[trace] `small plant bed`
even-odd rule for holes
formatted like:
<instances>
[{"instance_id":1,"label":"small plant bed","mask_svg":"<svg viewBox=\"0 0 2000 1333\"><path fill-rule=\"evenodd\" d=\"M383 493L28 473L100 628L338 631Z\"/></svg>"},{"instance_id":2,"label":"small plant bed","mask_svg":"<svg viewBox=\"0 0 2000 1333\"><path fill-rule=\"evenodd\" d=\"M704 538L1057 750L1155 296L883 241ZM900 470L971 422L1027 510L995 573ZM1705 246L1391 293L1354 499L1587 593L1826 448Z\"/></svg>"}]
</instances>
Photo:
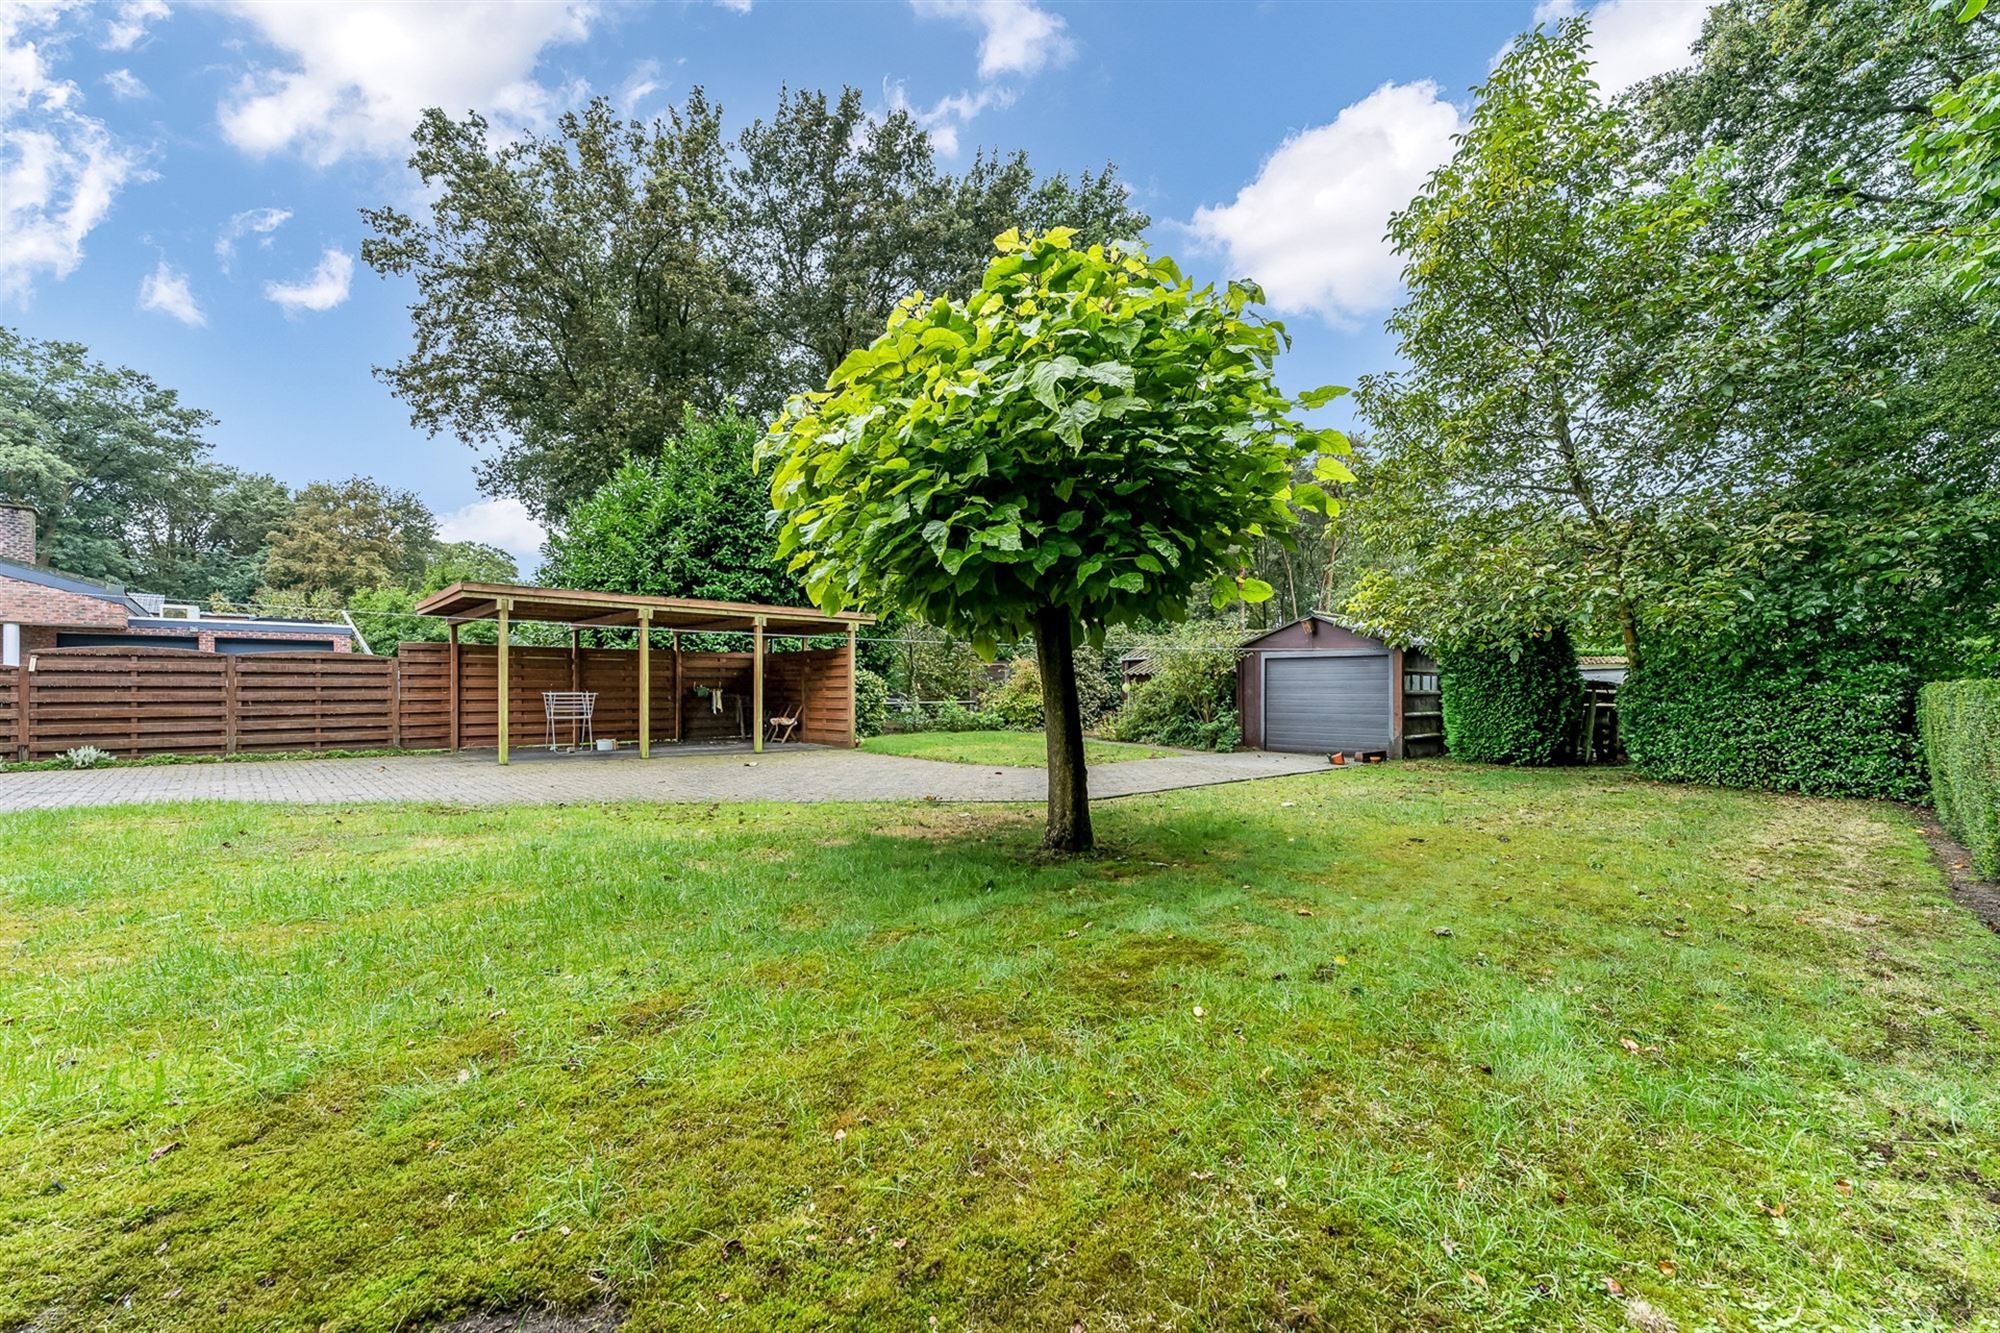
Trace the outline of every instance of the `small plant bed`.
<instances>
[{"instance_id":1,"label":"small plant bed","mask_svg":"<svg viewBox=\"0 0 2000 1333\"><path fill-rule=\"evenodd\" d=\"M241 753L229 755L193 755L163 754L132 758L92 756L88 762L79 762L66 755L37 760L0 763L0 774L111 768L151 767L205 764L298 761L322 759L396 757L450 753L444 750L379 748L375 749L340 749Z\"/></svg>"},{"instance_id":2,"label":"small plant bed","mask_svg":"<svg viewBox=\"0 0 2000 1333\"><path fill-rule=\"evenodd\" d=\"M869 752L985 766L1046 767L1046 738L1042 732L979 731L975 732L931 732L888 734L867 738L860 747ZM1090 739L1085 742L1086 764L1096 765L1174 756L1185 752L1160 747Z\"/></svg>"},{"instance_id":3,"label":"small plant bed","mask_svg":"<svg viewBox=\"0 0 2000 1333\"><path fill-rule=\"evenodd\" d=\"M642 1329L948 1328L1970 1328L2000 1305L2000 940L1951 899L1908 810L1880 804L1653 785L1623 773L1407 763L1110 801L1097 811L1105 851L1078 859L1041 854L1038 808L862 806L293 809L220 805L25 813L0 820L0 1329L440 1328L463 1316L547 1310Z\"/></svg>"}]
</instances>

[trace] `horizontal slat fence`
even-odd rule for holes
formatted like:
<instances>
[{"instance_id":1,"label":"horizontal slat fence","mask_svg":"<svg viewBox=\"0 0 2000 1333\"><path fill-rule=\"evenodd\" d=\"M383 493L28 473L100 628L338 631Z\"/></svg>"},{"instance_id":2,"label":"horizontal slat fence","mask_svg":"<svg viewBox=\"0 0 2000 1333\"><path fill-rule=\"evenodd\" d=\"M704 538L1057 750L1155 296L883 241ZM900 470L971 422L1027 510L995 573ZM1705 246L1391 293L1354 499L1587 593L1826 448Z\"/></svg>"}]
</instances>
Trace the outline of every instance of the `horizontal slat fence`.
<instances>
[{"instance_id":1,"label":"horizontal slat fence","mask_svg":"<svg viewBox=\"0 0 2000 1333\"><path fill-rule=\"evenodd\" d=\"M131 758L152 754L209 754L298 749L380 748L398 745L398 667L390 659L331 652L272 653L238 656L179 650L71 649L34 654L27 670L26 711L11 727L14 752L41 759L88 745Z\"/></svg>"},{"instance_id":2,"label":"horizontal slat fence","mask_svg":"<svg viewBox=\"0 0 2000 1333\"><path fill-rule=\"evenodd\" d=\"M497 649L493 646L404 643L396 659L324 651L236 656L179 650L69 649L34 653L31 668L0 668L0 757L46 758L86 745L122 756L377 748L489 748L497 745ZM510 733L514 746L548 743L542 691L582 689L597 692L595 735L630 742L638 733L637 658L630 649L515 647L509 651ZM698 742L747 737L754 727L750 653L680 653L656 650L650 664L652 740ZM765 676L766 717L800 709L802 741L849 744L851 666L845 649L768 653ZM568 728L558 727L557 742L569 741Z\"/></svg>"}]
</instances>

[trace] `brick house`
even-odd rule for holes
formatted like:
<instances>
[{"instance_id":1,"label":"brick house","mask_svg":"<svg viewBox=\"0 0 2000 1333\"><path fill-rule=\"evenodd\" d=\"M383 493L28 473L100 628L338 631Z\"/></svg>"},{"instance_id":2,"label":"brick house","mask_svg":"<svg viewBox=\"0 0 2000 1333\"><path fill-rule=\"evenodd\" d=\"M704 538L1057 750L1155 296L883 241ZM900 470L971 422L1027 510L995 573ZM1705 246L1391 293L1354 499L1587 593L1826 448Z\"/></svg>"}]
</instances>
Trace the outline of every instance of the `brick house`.
<instances>
[{"instance_id":1,"label":"brick house","mask_svg":"<svg viewBox=\"0 0 2000 1333\"><path fill-rule=\"evenodd\" d=\"M59 648L112 646L179 649L223 653L274 651L351 651L356 634L349 624L295 621L249 616L210 616L191 606L169 606L163 599L59 572L37 564L37 513L32 507L0 499L0 666L21 666L29 653Z\"/></svg>"}]
</instances>

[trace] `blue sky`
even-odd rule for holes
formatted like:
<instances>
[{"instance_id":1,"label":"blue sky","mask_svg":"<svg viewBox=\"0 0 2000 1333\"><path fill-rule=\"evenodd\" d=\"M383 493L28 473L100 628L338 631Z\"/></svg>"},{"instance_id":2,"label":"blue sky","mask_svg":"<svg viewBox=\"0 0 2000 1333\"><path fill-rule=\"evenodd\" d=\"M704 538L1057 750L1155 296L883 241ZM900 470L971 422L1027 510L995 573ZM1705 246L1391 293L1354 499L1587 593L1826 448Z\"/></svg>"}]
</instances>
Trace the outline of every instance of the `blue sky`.
<instances>
[{"instance_id":1,"label":"blue sky","mask_svg":"<svg viewBox=\"0 0 2000 1333\"><path fill-rule=\"evenodd\" d=\"M1116 162L1156 221L1149 239L1200 275L1261 280L1297 336L1284 378L1295 387L1352 380L1394 359L1379 325L1396 296L1395 263L1379 241L1385 217L1447 153L1467 95L1515 31L1578 6L1578 0L1468 0L1458 3L1083 4L1049 0L472 4L167 3L162 0L16 5L0 0L0 319L34 336L80 340L103 359L143 369L221 419L212 436L224 461L298 483L360 472L418 491L447 521L446 534L499 542L531 560L537 535L515 506L476 493L472 451L454 439L425 437L370 372L407 349L409 287L359 265L360 207L416 198L404 144L416 110L433 103L525 130L598 93L643 116L704 85L738 127L772 108L780 85L861 88L873 107L909 106L933 128L949 166L982 145L1025 149L1044 172ZM1708 0L1602 0L1592 11L1601 82L1614 89L1681 61Z\"/></svg>"}]
</instances>

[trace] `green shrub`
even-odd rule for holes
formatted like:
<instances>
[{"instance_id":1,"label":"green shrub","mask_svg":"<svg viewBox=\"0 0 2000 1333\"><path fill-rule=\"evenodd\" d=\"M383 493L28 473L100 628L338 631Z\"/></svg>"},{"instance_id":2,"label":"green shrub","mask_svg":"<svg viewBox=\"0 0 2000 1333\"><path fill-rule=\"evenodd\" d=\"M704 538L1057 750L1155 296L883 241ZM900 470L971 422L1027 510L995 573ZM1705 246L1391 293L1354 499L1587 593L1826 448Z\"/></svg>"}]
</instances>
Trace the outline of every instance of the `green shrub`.
<instances>
[{"instance_id":1,"label":"green shrub","mask_svg":"<svg viewBox=\"0 0 2000 1333\"><path fill-rule=\"evenodd\" d=\"M1753 658L1738 666L1691 651L1649 648L1619 692L1620 725L1628 754L1636 769L1656 779L1798 792L1811 795L1922 799L1925 787L1914 731L1915 675L1907 666L1877 662L1784 663Z\"/></svg>"},{"instance_id":2,"label":"green shrub","mask_svg":"<svg viewBox=\"0 0 2000 1333\"><path fill-rule=\"evenodd\" d=\"M888 684L884 677L865 667L857 667L855 674L855 718L857 737L879 736L885 728L887 717Z\"/></svg>"},{"instance_id":3,"label":"green shrub","mask_svg":"<svg viewBox=\"0 0 2000 1333\"><path fill-rule=\"evenodd\" d=\"M1035 658L1024 654L1014 659L1005 678L984 697L982 710L996 714L1004 727L1015 730L1032 731L1043 727L1043 706L1040 677Z\"/></svg>"},{"instance_id":4,"label":"green shrub","mask_svg":"<svg viewBox=\"0 0 2000 1333\"><path fill-rule=\"evenodd\" d=\"M1039 670L1035 657L1026 653L1013 659L1007 676L981 699L981 710L996 715L1007 729L1034 731L1043 728L1044 717ZM1086 645L1078 648L1074 656L1080 717L1085 730L1095 727L1117 704L1121 692L1115 655Z\"/></svg>"},{"instance_id":5,"label":"green shrub","mask_svg":"<svg viewBox=\"0 0 2000 1333\"><path fill-rule=\"evenodd\" d=\"M1441 703L1447 750L1453 757L1476 762L1537 766L1552 764L1570 755L1579 718L1583 685L1571 639L1559 627L1550 633L1526 638L1509 645L1446 649L1439 652Z\"/></svg>"},{"instance_id":6,"label":"green shrub","mask_svg":"<svg viewBox=\"0 0 2000 1333\"><path fill-rule=\"evenodd\" d=\"M1154 674L1133 685L1122 707L1110 717L1103 730L1111 739L1184 748L1224 751L1236 748L1242 740L1234 703L1237 660L1235 653L1193 645L1187 648L1165 648L1153 653Z\"/></svg>"},{"instance_id":7,"label":"green shrub","mask_svg":"<svg viewBox=\"0 0 2000 1333\"><path fill-rule=\"evenodd\" d=\"M1931 683L1920 691L1918 711L1923 750L1927 762L1933 802L1941 823L1970 851L1976 871L1987 879L2000 879L2000 680L1968 680Z\"/></svg>"}]
</instances>

